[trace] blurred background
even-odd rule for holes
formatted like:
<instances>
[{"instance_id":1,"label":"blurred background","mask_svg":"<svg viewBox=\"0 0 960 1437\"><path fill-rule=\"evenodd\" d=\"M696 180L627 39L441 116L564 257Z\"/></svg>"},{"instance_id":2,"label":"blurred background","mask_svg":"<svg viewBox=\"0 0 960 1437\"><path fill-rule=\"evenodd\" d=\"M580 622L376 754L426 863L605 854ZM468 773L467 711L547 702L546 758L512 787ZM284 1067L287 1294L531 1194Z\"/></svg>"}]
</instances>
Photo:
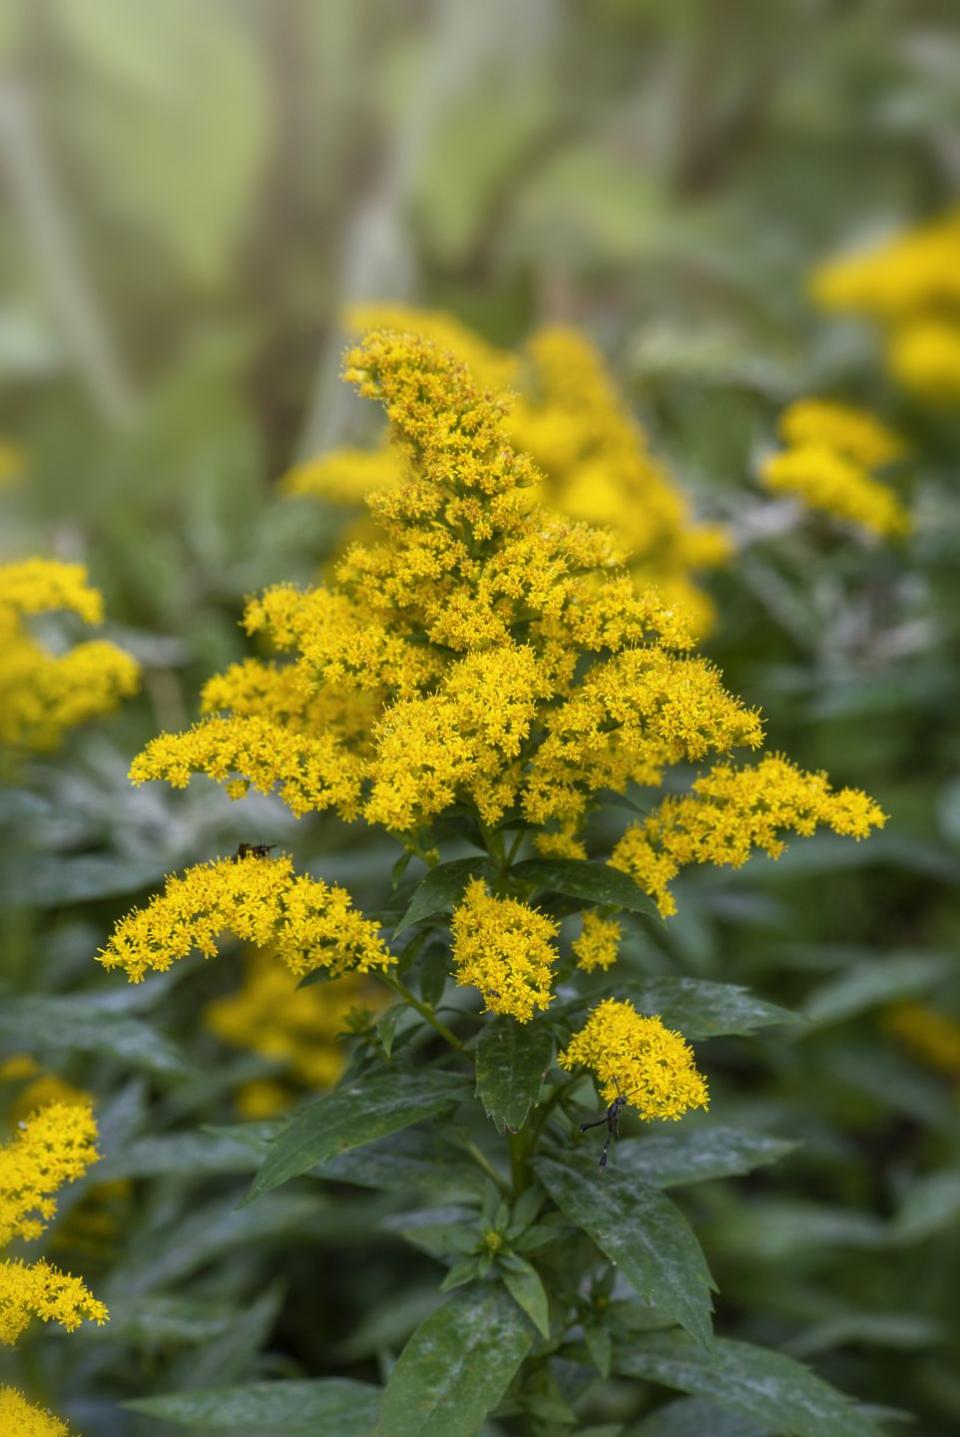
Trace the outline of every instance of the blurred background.
<instances>
[{"instance_id":1,"label":"blurred background","mask_svg":"<svg viewBox=\"0 0 960 1437\"><path fill-rule=\"evenodd\" d=\"M389 867L391 847L317 819L297 828L263 798L232 807L200 779L185 796L128 787L128 761L153 733L191 721L202 681L249 650L238 624L243 596L274 581L311 579L360 508L278 496L278 480L294 465L342 444L375 445L380 424L337 379L351 305L394 300L448 313L508 351L545 323L574 324L598 346L625 400L702 520L726 527L732 555L704 580L716 613L705 646L747 701L764 705L771 747L875 794L892 818L869 845L800 842L780 864L693 875L658 946L638 934L631 962L745 984L808 1016L801 1037L715 1041L706 1052L721 1114L804 1142L784 1163L744 1182L704 1184L690 1205L721 1288L721 1329L792 1350L861 1398L918 1412L924 1434L960 1426L957 1260L960 1256L960 981L960 745L956 729L960 414L904 396L886 377L875 333L815 309L808 275L823 260L949 210L960 187L960 18L953 0L397 0L8 0L0 13L0 442L0 561L38 553L86 563L107 604L105 633L143 663L143 694L47 755L17 760L0 811L9 910L0 956L8 993L81 996L102 983L89 958L116 916L169 872L257 836L290 844L367 898ZM141 1431L115 1402L146 1391L277 1370L368 1374L418 1321L436 1286L437 1265L391 1236L328 1282L330 1313L318 1318L285 1210L253 1230L223 1225L236 1196L216 1169L186 1242L178 1233L204 1175L164 1170L114 1165L118 1182L154 1173L148 1196L137 1187L89 1268L121 1320L91 1337L33 1340L29 1369L89 1434ZM808 393L864 402L907 436L915 535L903 546L881 546L774 506L755 481L782 407ZM164 998L163 1028L208 1076L178 1097L160 1060L133 1081L117 1052L94 1055L39 1025L30 1050L101 1097L107 1149L185 1120L229 1120L232 1089L270 1069L220 1048L195 1014L238 984L227 970L194 974ZM320 1272L332 1247L370 1243L367 1210L306 1228ZM261 1293L242 1325L175 1307L185 1292L227 1311ZM24 1042L0 1020L1 1057Z\"/></svg>"}]
</instances>

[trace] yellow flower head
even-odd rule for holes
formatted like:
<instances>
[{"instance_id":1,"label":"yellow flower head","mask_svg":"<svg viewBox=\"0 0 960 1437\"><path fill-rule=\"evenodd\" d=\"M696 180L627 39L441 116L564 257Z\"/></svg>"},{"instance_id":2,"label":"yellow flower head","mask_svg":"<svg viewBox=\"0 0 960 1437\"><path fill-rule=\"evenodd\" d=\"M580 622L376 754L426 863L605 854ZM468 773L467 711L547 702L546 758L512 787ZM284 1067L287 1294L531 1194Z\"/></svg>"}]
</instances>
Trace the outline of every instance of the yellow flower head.
<instances>
[{"instance_id":1,"label":"yellow flower head","mask_svg":"<svg viewBox=\"0 0 960 1437\"><path fill-rule=\"evenodd\" d=\"M869 469L886 465L902 457L907 450L903 439L867 411L832 400L805 398L794 402L780 415L779 430L787 444L799 448L807 445L824 446Z\"/></svg>"},{"instance_id":2,"label":"yellow flower head","mask_svg":"<svg viewBox=\"0 0 960 1437\"><path fill-rule=\"evenodd\" d=\"M15 1137L0 1150L0 1248L16 1237L31 1239L39 1236L56 1212L55 1193L59 1187L80 1177L99 1156L96 1149L97 1127L90 1107L85 1105L52 1103L36 1112L23 1123Z\"/></svg>"},{"instance_id":3,"label":"yellow flower head","mask_svg":"<svg viewBox=\"0 0 960 1437\"><path fill-rule=\"evenodd\" d=\"M490 896L483 880L473 880L467 887L462 900L452 917L453 948L452 953L459 985L478 987L488 1010L512 1016L522 1023L531 1020L536 1009L546 1008L551 1000L550 982L557 952L553 942L559 929L557 923L521 901Z\"/></svg>"},{"instance_id":4,"label":"yellow flower head","mask_svg":"<svg viewBox=\"0 0 960 1437\"><path fill-rule=\"evenodd\" d=\"M339 505L362 505L372 491L391 487L400 481L404 473L402 457L396 449L383 447L376 450L339 449L297 465L286 473L281 480L281 492L291 497L314 497Z\"/></svg>"},{"instance_id":5,"label":"yellow flower head","mask_svg":"<svg viewBox=\"0 0 960 1437\"><path fill-rule=\"evenodd\" d=\"M806 505L832 515L881 537L899 537L908 533L912 526L911 516L890 487L870 477L862 465L823 443L805 443L799 447L786 449L769 456L762 466L761 475L764 484L774 492L799 498Z\"/></svg>"},{"instance_id":6,"label":"yellow flower head","mask_svg":"<svg viewBox=\"0 0 960 1437\"><path fill-rule=\"evenodd\" d=\"M71 1437L67 1425L44 1410L29 1403L19 1392L9 1387L0 1387L0 1429L6 1437Z\"/></svg>"},{"instance_id":7,"label":"yellow flower head","mask_svg":"<svg viewBox=\"0 0 960 1437\"><path fill-rule=\"evenodd\" d=\"M889 343L887 361L890 374L903 388L923 399L936 403L955 404L960 397L960 317L923 317L905 323L894 331Z\"/></svg>"},{"instance_id":8,"label":"yellow flower head","mask_svg":"<svg viewBox=\"0 0 960 1437\"><path fill-rule=\"evenodd\" d=\"M687 865L704 863L741 867L757 848L776 859L784 850L783 831L809 836L822 824L836 833L861 839L886 821L878 805L857 789L832 790L825 773L804 772L781 756L766 756L757 766L738 768L722 763L694 782L692 794L667 797L644 821L628 828L613 850L610 865L627 873L656 900L664 917L677 911L667 884Z\"/></svg>"},{"instance_id":9,"label":"yellow flower head","mask_svg":"<svg viewBox=\"0 0 960 1437\"><path fill-rule=\"evenodd\" d=\"M955 1079L960 1079L960 1020L929 1006L915 1002L902 1002L890 1008L884 1016L884 1027L905 1045L919 1059L946 1076Z\"/></svg>"},{"instance_id":10,"label":"yellow flower head","mask_svg":"<svg viewBox=\"0 0 960 1437\"><path fill-rule=\"evenodd\" d=\"M83 642L62 654L51 654L37 643L23 622L25 617L56 610L72 611L89 624L100 624L104 613L101 595L87 584L85 567L37 558L0 566L0 744L43 750L55 748L67 730L115 708L121 699L137 692L141 672L135 659L107 641Z\"/></svg>"},{"instance_id":11,"label":"yellow flower head","mask_svg":"<svg viewBox=\"0 0 960 1437\"><path fill-rule=\"evenodd\" d=\"M35 1315L45 1322L56 1321L72 1332L86 1319L95 1321L99 1326L108 1320L108 1311L104 1304L92 1296L80 1279L64 1273L43 1260L29 1265L17 1260L0 1261L0 1345L12 1345L18 1340Z\"/></svg>"},{"instance_id":12,"label":"yellow flower head","mask_svg":"<svg viewBox=\"0 0 960 1437\"><path fill-rule=\"evenodd\" d=\"M394 961L379 935L378 927L353 909L350 895L341 887L294 873L289 857L273 859L250 856L195 866L179 877L168 877L164 890L143 909L133 911L117 924L109 941L97 958L107 968L123 968L131 981L139 982L149 970L164 971L196 949L206 958L215 955L220 934L227 931L258 948L272 946L289 969L299 976L322 966L335 976L386 968Z\"/></svg>"},{"instance_id":13,"label":"yellow flower head","mask_svg":"<svg viewBox=\"0 0 960 1437\"><path fill-rule=\"evenodd\" d=\"M814 297L827 309L860 313L888 322L925 312L933 312L960 307L960 211L955 211L933 222L908 231L865 251L830 261L815 273L812 280Z\"/></svg>"},{"instance_id":14,"label":"yellow flower head","mask_svg":"<svg viewBox=\"0 0 960 1437\"><path fill-rule=\"evenodd\" d=\"M621 925L616 921L602 918L593 911L586 911L583 916L581 933L572 946L579 967L588 973L599 967L605 971L615 963L622 935Z\"/></svg>"},{"instance_id":15,"label":"yellow flower head","mask_svg":"<svg viewBox=\"0 0 960 1437\"><path fill-rule=\"evenodd\" d=\"M681 1034L666 1028L658 1016L641 1016L630 1003L610 998L592 1008L585 1024L558 1058L559 1065L570 1072L579 1064L593 1070L603 1099L609 1103L621 1095L646 1119L678 1119L686 1110L708 1107L707 1083L695 1067L694 1053Z\"/></svg>"}]
</instances>

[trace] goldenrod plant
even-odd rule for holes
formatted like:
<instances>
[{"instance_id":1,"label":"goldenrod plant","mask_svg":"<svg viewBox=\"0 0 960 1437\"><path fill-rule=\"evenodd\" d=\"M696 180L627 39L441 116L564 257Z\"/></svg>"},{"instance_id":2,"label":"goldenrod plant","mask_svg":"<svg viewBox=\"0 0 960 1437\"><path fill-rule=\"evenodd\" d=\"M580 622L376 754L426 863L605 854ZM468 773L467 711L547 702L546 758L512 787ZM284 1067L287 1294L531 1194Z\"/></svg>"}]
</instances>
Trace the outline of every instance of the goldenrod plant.
<instances>
[{"instance_id":1,"label":"goldenrod plant","mask_svg":"<svg viewBox=\"0 0 960 1437\"><path fill-rule=\"evenodd\" d=\"M569 1393L612 1368L636 1377L664 1351L705 1374L713 1362L711 1275L692 1231L644 1159L644 1140L615 1145L623 1115L672 1124L709 1105L709 1073L700 1069L688 1036L741 1031L788 1016L733 987L665 977L647 987L618 974L618 949L635 926L660 925L678 906L669 885L690 865L742 866L756 849L779 857L787 834L811 835L821 825L856 841L885 822L874 800L773 755L745 763L730 754L764 744L761 715L726 689L716 668L697 654L683 614L632 577L615 535L531 501L539 471L508 437L509 398L478 383L464 363L436 341L406 330L373 330L346 357L345 376L387 411L398 479L368 496L381 538L350 545L325 586L277 586L247 604L246 632L268 642L273 656L246 659L206 685L203 720L184 733L159 735L133 762L131 778L185 787L195 773L219 782L232 800L275 791L296 816L327 811L386 831L394 846L392 896L376 918L359 911L345 887L297 871L290 856L256 844L169 878L164 891L117 923L98 960L136 983L196 953L211 959L230 934L309 984L303 1005L322 1006L329 981L382 982L400 1000L373 1022L354 1023L351 1059L337 1086L256 1135L260 1165L247 1199L255 1205L292 1180L363 1179L366 1163L402 1186L411 1143L426 1161L470 1173L455 1216L434 1221L426 1249L447 1268L440 1305L412 1332L381 1392L358 1386L342 1398L342 1420L361 1429L372 1406L389 1435L475 1433L494 1409L536 1416L545 1399L569 1414L560 1370L581 1371ZM813 1401L849 1437L869 1437L874 1424L838 1393L784 1357L746 1344L737 1360L799 1410ZM215 1032L269 1054L238 996L208 1010ZM703 1128L667 1140L680 1184L693 1176L699 1135L710 1141L709 1116ZM646 793L651 808L612 840L595 831L631 793ZM657 793L682 764L697 773L685 794ZM341 1386L333 1379L311 1384L320 1410ZM250 1110L265 1115L276 1107L261 1087ZM176 1409L159 1399L142 1407L158 1416ZM600 1153L587 1134L607 1128Z\"/></svg>"}]
</instances>

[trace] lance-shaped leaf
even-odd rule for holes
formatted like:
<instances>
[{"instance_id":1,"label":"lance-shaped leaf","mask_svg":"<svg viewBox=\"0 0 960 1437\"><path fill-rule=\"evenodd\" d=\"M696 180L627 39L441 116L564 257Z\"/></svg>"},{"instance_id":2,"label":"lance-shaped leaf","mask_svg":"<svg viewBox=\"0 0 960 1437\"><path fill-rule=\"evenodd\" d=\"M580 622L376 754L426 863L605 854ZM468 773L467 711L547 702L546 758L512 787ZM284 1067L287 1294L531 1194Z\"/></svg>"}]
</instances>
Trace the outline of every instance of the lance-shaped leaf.
<instances>
[{"instance_id":1,"label":"lance-shaped leaf","mask_svg":"<svg viewBox=\"0 0 960 1437\"><path fill-rule=\"evenodd\" d=\"M476 1054L476 1091L488 1115L502 1132L505 1127L515 1132L522 1127L538 1094L543 1077L553 1058L553 1036L543 1023L522 1024L507 1018L489 1022L482 1031Z\"/></svg>"},{"instance_id":2,"label":"lance-shaped leaf","mask_svg":"<svg viewBox=\"0 0 960 1437\"><path fill-rule=\"evenodd\" d=\"M613 907L658 918L656 905L647 893L628 875L604 863L578 859L530 859L519 863L510 870L511 877L534 885L543 891L563 894L597 906Z\"/></svg>"},{"instance_id":3,"label":"lance-shaped leaf","mask_svg":"<svg viewBox=\"0 0 960 1437\"><path fill-rule=\"evenodd\" d=\"M662 1188L745 1174L759 1166L775 1162L796 1148L796 1143L765 1134L742 1129L706 1126L685 1128L672 1132L656 1133L621 1143L617 1150L617 1165L651 1185Z\"/></svg>"},{"instance_id":4,"label":"lance-shaped leaf","mask_svg":"<svg viewBox=\"0 0 960 1437\"><path fill-rule=\"evenodd\" d=\"M724 1410L705 1400L691 1397L678 1399L659 1408L631 1430L631 1437L771 1437L770 1430L746 1420L739 1414Z\"/></svg>"},{"instance_id":5,"label":"lance-shaped leaf","mask_svg":"<svg viewBox=\"0 0 960 1437\"><path fill-rule=\"evenodd\" d=\"M468 1095L465 1077L433 1068L419 1072L387 1071L355 1078L301 1110L273 1141L245 1201L249 1201L349 1149L356 1148L455 1106Z\"/></svg>"},{"instance_id":6,"label":"lance-shaped leaf","mask_svg":"<svg viewBox=\"0 0 960 1437\"><path fill-rule=\"evenodd\" d=\"M533 1341L534 1330L513 1299L499 1284L488 1282L460 1289L442 1306L424 1320L410 1338L391 1373L384 1395L377 1437L475 1437L487 1415L500 1401Z\"/></svg>"},{"instance_id":7,"label":"lance-shaped leaf","mask_svg":"<svg viewBox=\"0 0 960 1437\"><path fill-rule=\"evenodd\" d=\"M682 1213L662 1192L637 1180L636 1174L609 1167L601 1174L595 1166L573 1166L542 1157L533 1164L539 1178L561 1210L596 1243L645 1300L706 1344L711 1338L711 1289L714 1285L701 1248Z\"/></svg>"},{"instance_id":8,"label":"lance-shaped leaf","mask_svg":"<svg viewBox=\"0 0 960 1437\"><path fill-rule=\"evenodd\" d=\"M263 1433L269 1429L304 1437L322 1432L336 1433L338 1437L370 1437L378 1417L381 1389L354 1380L334 1378L314 1381L280 1381L173 1393L129 1402L127 1408L174 1425L214 1431Z\"/></svg>"},{"instance_id":9,"label":"lance-shaped leaf","mask_svg":"<svg viewBox=\"0 0 960 1437\"><path fill-rule=\"evenodd\" d=\"M679 1029L688 1039L703 1039L715 1036L747 1034L765 1026L802 1021L789 1010L761 999L740 985L717 983L685 977L657 977L623 982L610 990L612 996L627 998L642 1013L659 1015L668 1027Z\"/></svg>"},{"instance_id":10,"label":"lance-shaped leaf","mask_svg":"<svg viewBox=\"0 0 960 1437\"><path fill-rule=\"evenodd\" d=\"M185 1075L190 1068L174 1045L151 1026L125 1014L110 1012L97 1002L82 995L57 997L26 995L0 998L0 1038L11 1038L26 1046L59 1051L95 1053L165 1076Z\"/></svg>"},{"instance_id":11,"label":"lance-shaped leaf","mask_svg":"<svg viewBox=\"0 0 960 1437\"><path fill-rule=\"evenodd\" d=\"M855 1406L851 1400L787 1355L731 1339L717 1339L707 1350L677 1331L646 1333L615 1353L614 1370L624 1376L655 1382L705 1398L783 1437L882 1437L871 1417Z\"/></svg>"},{"instance_id":12,"label":"lance-shaped leaf","mask_svg":"<svg viewBox=\"0 0 960 1437\"><path fill-rule=\"evenodd\" d=\"M491 860L479 855L473 857L453 860L439 865L428 872L415 889L408 908L396 929L397 933L439 913L450 912L459 902L468 883L474 877L491 877L495 869Z\"/></svg>"}]
</instances>

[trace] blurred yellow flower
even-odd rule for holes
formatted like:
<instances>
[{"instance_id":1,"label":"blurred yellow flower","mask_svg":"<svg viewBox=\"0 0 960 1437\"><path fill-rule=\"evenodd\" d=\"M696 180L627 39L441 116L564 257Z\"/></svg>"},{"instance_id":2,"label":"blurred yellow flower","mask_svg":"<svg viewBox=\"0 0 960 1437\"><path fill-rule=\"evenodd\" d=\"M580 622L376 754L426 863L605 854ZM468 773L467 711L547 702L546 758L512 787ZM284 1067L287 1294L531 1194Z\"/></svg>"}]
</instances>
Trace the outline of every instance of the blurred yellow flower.
<instances>
[{"instance_id":1,"label":"blurred yellow flower","mask_svg":"<svg viewBox=\"0 0 960 1437\"><path fill-rule=\"evenodd\" d=\"M29 1404L22 1395L10 1387L0 1387L0 1429L6 1437L71 1437L67 1425L44 1410Z\"/></svg>"},{"instance_id":2,"label":"blurred yellow flower","mask_svg":"<svg viewBox=\"0 0 960 1437\"><path fill-rule=\"evenodd\" d=\"M908 534L912 526L912 518L891 487L870 477L863 465L823 443L805 443L772 454L762 464L761 477L766 487L774 492L799 498L806 505L837 517L880 537L893 538Z\"/></svg>"}]
</instances>

